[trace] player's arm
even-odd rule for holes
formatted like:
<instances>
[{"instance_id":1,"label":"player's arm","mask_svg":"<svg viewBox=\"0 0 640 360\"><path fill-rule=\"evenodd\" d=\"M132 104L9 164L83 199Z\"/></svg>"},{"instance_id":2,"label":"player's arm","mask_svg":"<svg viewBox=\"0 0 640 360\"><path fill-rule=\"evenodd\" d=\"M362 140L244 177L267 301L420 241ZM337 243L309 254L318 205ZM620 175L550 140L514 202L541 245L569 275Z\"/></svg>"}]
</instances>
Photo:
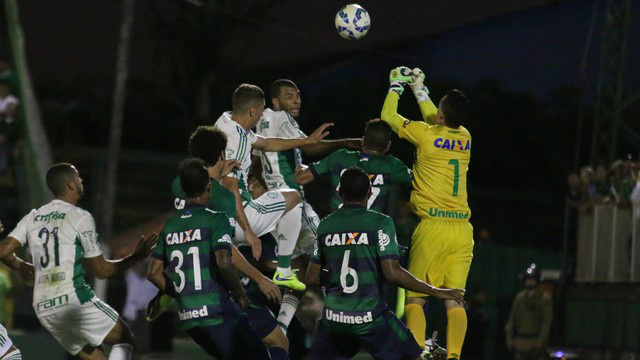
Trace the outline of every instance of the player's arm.
<instances>
[{"instance_id":1,"label":"player's arm","mask_svg":"<svg viewBox=\"0 0 640 360\"><path fill-rule=\"evenodd\" d=\"M390 82L389 91L385 100L381 114L381 119L389 124L392 130L397 133L407 119L398 114L397 109L400 96L404 90L404 85L413 80L413 74L411 69L403 66L391 70L389 77Z\"/></svg>"},{"instance_id":2,"label":"player's arm","mask_svg":"<svg viewBox=\"0 0 640 360\"><path fill-rule=\"evenodd\" d=\"M335 151L339 149L346 148L350 150L361 150L362 146L362 138L344 138L346 139L332 140L323 140L315 144L311 144L299 147L300 150L306 155L315 157L319 157L324 156Z\"/></svg>"},{"instance_id":3,"label":"player's arm","mask_svg":"<svg viewBox=\"0 0 640 360\"><path fill-rule=\"evenodd\" d=\"M429 91L424 82L425 76L421 69L417 68L412 69L413 77L413 81L409 82L409 84L415 96L417 101L424 121L430 124L435 124L436 117L437 113L437 108L431 100L429 96Z\"/></svg>"},{"instance_id":4,"label":"player's arm","mask_svg":"<svg viewBox=\"0 0 640 360\"><path fill-rule=\"evenodd\" d=\"M334 159L339 158L339 154L345 150L339 150L332 153L328 156L307 166L303 165L296 168L295 181L301 185L305 185L313 181L318 177L322 175L330 173Z\"/></svg>"},{"instance_id":5,"label":"player's arm","mask_svg":"<svg viewBox=\"0 0 640 360\"><path fill-rule=\"evenodd\" d=\"M247 308L249 302L240 282L235 266L233 264L232 257L228 249L220 249L215 251L215 257L218 269L219 269L221 276L225 282L230 288L233 297L243 309Z\"/></svg>"},{"instance_id":6,"label":"player's arm","mask_svg":"<svg viewBox=\"0 0 640 360\"><path fill-rule=\"evenodd\" d=\"M248 262L235 245L232 245L232 259L235 267L252 281L256 283L263 294L271 301L278 304L282 303L282 295L280 290L276 284L271 280L265 276Z\"/></svg>"},{"instance_id":7,"label":"player's arm","mask_svg":"<svg viewBox=\"0 0 640 360\"><path fill-rule=\"evenodd\" d=\"M147 258L151 252L159 234L155 233L146 238L142 235L133 253L120 259L114 260L108 260L104 258L102 254L91 257L85 257L84 262L87 267L94 273L97 278L101 279L105 279L122 272L126 270L138 262Z\"/></svg>"},{"instance_id":8,"label":"player's arm","mask_svg":"<svg viewBox=\"0 0 640 360\"><path fill-rule=\"evenodd\" d=\"M444 289L434 287L418 279L401 266L400 265L398 259L386 259L381 262L383 272L386 279L400 287L407 289L414 292L425 294L443 299L444 300L454 300L461 304L464 304L464 290L458 289Z\"/></svg>"},{"instance_id":9,"label":"player's arm","mask_svg":"<svg viewBox=\"0 0 640 360\"><path fill-rule=\"evenodd\" d=\"M306 145L318 143L330 133L326 129L334 125L331 123L324 123L309 136L304 138L298 138L292 139L272 137L264 137L256 134L256 140L253 144L253 147L258 150L268 152L275 152L287 150L294 148L301 147Z\"/></svg>"},{"instance_id":10,"label":"player's arm","mask_svg":"<svg viewBox=\"0 0 640 360\"><path fill-rule=\"evenodd\" d=\"M21 248L22 244L16 239L10 236L0 242L0 259L4 264L13 269L19 271L24 278L29 280L33 280L34 276L34 269L32 264L25 261L16 256L14 252Z\"/></svg>"},{"instance_id":11,"label":"player's arm","mask_svg":"<svg viewBox=\"0 0 640 360\"><path fill-rule=\"evenodd\" d=\"M305 165L300 165L296 167L295 174L295 182L301 185L306 185L311 182L315 180L315 177L309 166Z\"/></svg>"},{"instance_id":12,"label":"player's arm","mask_svg":"<svg viewBox=\"0 0 640 360\"><path fill-rule=\"evenodd\" d=\"M233 177L227 176L222 179L222 184L225 188L233 193L235 197L236 211L236 220L241 229L244 231L245 238L252 248L252 254L257 261L261 256L262 248L262 244L260 240L256 235L251 228L243 207L238 185L238 179Z\"/></svg>"}]
</instances>

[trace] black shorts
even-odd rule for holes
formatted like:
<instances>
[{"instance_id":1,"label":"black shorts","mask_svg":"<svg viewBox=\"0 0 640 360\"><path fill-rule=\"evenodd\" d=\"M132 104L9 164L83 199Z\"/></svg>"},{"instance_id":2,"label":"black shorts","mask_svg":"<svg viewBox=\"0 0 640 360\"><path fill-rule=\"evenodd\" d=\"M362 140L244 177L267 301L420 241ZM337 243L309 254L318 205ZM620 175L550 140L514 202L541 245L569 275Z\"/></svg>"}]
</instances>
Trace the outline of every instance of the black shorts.
<instances>
[{"instance_id":1,"label":"black shorts","mask_svg":"<svg viewBox=\"0 0 640 360\"><path fill-rule=\"evenodd\" d=\"M221 360L270 359L270 356L261 338L250 324L246 314L238 317L227 319L221 324L217 325L190 328L186 331L194 341L206 351L209 355Z\"/></svg>"},{"instance_id":2,"label":"black shorts","mask_svg":"<svg viewBox=\"0 0 640 360\"><path fill-rule=\"evenodd\" d=\"M260 337L264 339L267 336L278 326L277 320L271 312L267 307L262 307L257 309L248 309L246 312L249 321L252 327L256 330Z\"/></svg>"},{"instance_id":3,"label":"black shorts","mask_svg":"<svg viewBox=\"0 0 640 360\"><path fill-rule=\"evenodd\" d=\"M331 332L323 324L321 320L318 324L317 330L311 350L310 359L315 360L327 360L350 359L358 353L361 348L370 354L376 359L387 360L414 360L420 357L422 351L407 327L388 310L382 315L385 320L383 324L374 328L366 334L361 335Z\"/></svg>"}]
</instances>

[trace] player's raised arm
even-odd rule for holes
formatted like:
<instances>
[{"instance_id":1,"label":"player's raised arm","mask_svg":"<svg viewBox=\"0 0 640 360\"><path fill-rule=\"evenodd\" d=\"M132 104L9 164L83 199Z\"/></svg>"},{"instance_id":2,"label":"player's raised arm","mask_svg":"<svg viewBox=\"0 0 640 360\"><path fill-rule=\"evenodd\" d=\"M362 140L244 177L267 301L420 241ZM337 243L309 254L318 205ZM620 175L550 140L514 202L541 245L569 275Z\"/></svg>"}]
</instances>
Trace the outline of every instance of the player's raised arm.
<instances>
[{"instance_id":1,"label":"player's raised arm","mask_svg":"<svg viewBox=\"0 0 640 360\"><path fill-rule=\"evenodd\" d=\"M346 139L330 140L323 140L317 143L301 146L300 149L305 155L318 157L326 155L334 151L339 149L346 148L350 150L361 150L362 146L362 138L344 138Z\"/></svg>"},{"instance_id":2,"label":"player's raised arm","mask_svg":"<svg viewBox=\"0 0 640 360\"><path fill-rule=\"evenodd\" d=\"M319 143L321 141L329 134L328 128L334 125L331 123L325 123L316 129L312 134L305 138L289 139L284 138L264 137L256 134L256 142L252 144L254 148L261 151L270 152L275 152L287 150L294 148L301 147L306 145Z\"/></svg>"},{"instance_id":3,"label":"player's raised arm","mask_svg":"<svg viewBox=\"0 0 640 360\"><path fill-rule=\"evenodd\" d=\"M412 69L413 79L409 84L417 101L424 121L432 125L436 123L437 108L430 98L428 89L424 83L425 76L421 69L417 68Z\"/></svg>"},{"instance_id":4,"label":"player's raised arm","mask_svg":"<svg viewBox=\"0 0 640 360\"><path fill-rule=\"evenodd\" d=\"M404 89L404 85L412 81L413 81L413 74L411 69L403 66L391 70L389 77L390 84L389 91L385 100L381 114L381 119L389 124L393 131L397 133L407 119L397 113L398 101Z\"/></svg>"}]
</instances>

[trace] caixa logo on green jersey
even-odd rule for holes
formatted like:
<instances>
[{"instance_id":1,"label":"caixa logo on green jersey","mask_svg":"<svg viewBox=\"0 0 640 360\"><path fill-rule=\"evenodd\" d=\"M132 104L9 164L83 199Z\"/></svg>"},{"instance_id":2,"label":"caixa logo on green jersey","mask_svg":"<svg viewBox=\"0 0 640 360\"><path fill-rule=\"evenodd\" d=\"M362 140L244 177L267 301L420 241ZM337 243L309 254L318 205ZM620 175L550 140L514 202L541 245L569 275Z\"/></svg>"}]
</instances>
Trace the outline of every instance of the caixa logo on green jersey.
<instances>
[{"instance_id":1,"label":"caixa logo on green jersey","mask_svg":"<svg viewBox=\"0 0 640 360\"><path fill-rule=\"evenodd\" d=\"M465 142L459 140L440 138L436 138L433 145L437 148L451 150L457 150L466 151L470 150L471 141L469 139Z\"/></svg>"},{"instance_id":2,"label":"caixa logo on green jersey","mask_svg":"<svg viewBox=\"0 0 640 360\"><path fill-rule=\"evenodd\" d=\"M38 311L43 311L62 306L67 305L69 302L69 296L65 294L54 298L44 300L37 303L36 306Z\"/></svg>"},{"instance_id":3,"label":"caixa logo on green jersey","mask_svg":"<svg viewBox=\"0 0 640 360\"><path fill-rule=\"evenodd\" d=\"M177 232L169 233L166 235L165 240L167 245L172 245L189 242L194 241L202 240L202 231L204 230L198 229L189 229L189 230Z\"/></svg>"},{"instance_id":4,"label":"caixa logo on green jersey","mask_svg":"<svg viewBox=\"0 0 640 360\"><path fill-rule=\"evenodd\" d=\"M339 233L329 234L325 236L324 241L326 246L330 247L330 246L353 245L369 245L368 236L366 232L347 232L343 233Z\"/></svg>"}]
</instances>

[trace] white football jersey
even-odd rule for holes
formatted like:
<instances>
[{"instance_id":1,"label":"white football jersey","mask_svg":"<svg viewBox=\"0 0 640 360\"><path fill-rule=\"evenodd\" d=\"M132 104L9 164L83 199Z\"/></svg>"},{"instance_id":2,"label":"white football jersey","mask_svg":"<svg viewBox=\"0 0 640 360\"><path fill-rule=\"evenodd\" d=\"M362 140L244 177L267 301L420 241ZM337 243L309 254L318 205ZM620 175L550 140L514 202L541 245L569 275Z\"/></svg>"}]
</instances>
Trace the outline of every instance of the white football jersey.
<instances>
[{"instance_id":1,"label":"white football jersey","mask_svg":"<svg viewBox=\"0 0 640 360\"><path fill-rule=\"evenodd\" d=\"M263 170L263 177L269 190L288 189L302 190L301 186L295 182L295 170L296 166L302 163L301 151L296 148L279 152L260 152ZM265 137L275 137L291 139L305 138L306 134L300 130L299 126L293 117L284 111L274 111L270 109L266 109L256 127L258 135Z\"/></svg>"},{"instance_id":2,"label":"white football jersey","mask_svg":"<svg viewBox=\"0 0 640 360\"><path fill-rule=\"evenodd\" d=\"M28 244L32 257L35 273L33 307L38 315L45 315L54 313L65 308L70 305L81 304L90 300L95 296L92 289L84 278L83 258L89 258L101 255L101 251L98 243L94 220L90 213L80 208L61 200L54 200L38 209L33 209L30 213L23 217L16 227L8 236L17 239L23 246Z\"/></svg>"},{"instance_id":3,"label":"white football jersey","mask_svg":"<svg viewBox=\"0 0 640 360\"><path fill-rule=\"evenodd\" d=\"M248 175L251 167L252 145L257 139L255 133L251 130L245 131L238 123L231 119L231 112L224 112L213 125L224 132L227 136L226 159L236 159L240 164L240 169L232 171L229 175L239 180L239 186L242 197L250 196L248 189Z\"/></svg>"}]
</instances>

